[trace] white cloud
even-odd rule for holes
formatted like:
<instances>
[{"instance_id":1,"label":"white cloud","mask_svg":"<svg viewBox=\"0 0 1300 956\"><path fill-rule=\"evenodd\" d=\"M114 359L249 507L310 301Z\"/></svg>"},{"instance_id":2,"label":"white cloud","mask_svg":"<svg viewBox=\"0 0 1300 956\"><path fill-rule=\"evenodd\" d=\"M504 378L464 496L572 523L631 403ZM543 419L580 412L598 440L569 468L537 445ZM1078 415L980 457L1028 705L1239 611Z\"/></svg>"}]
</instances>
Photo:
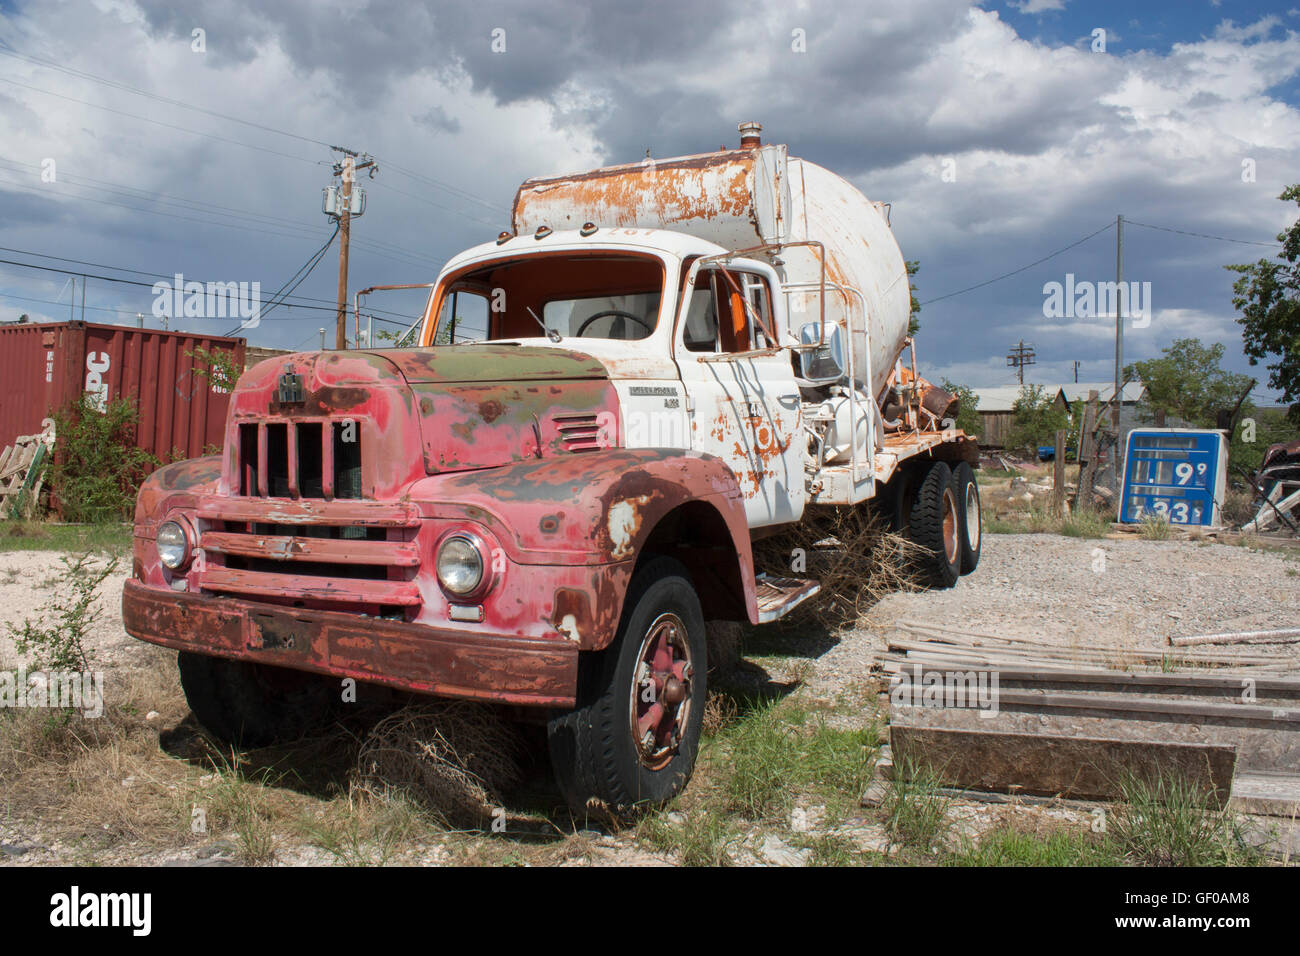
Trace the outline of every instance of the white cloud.
<instances>
[{"instance_id":1,"label":"white cloud","mask_svg":"<svg viewBox=\"0 0 1300 956\"><path fill-rule=\"evenodd\" d=\"M1027 264L1124 215L1133 220L1243 238L1270 238L1295 215L1275 199L1284 184L1299 180L1300 112L1276 91L1300 71L1300 38L1268 18L1244 25L1226 22L1208 37L1157 51L1093 54L1085 45L1056 47L1023 38L995 12L954 0L920 0L859 10L820 4L748 6L685 41L671 13L612 23L555 3L485 8L442 23L434 14L361 18L344 2L247 10L236 1L191 9L181 0L146 16L134 2L77 9L46 0L0 21L0 38L14 48L144 89L317 139L368 150L382 159L354 250L353 284L427 280L439 261L503 228L515 187L526 176L581 170L599 163L706 150L735 141L737 120L760 119L766 137L848 176L871 197L889 201L904 254L922 260L921 299L938 296ZM0 82L0 155L30 166L54 155L61 171L309 224L312 237L276 238L73 200L70 178L56 204L35 178L11 194L0 243L128 266L224 278L288 276L325 236L318 191L328 180L329 151L4 58L0 77L302 157L299 162L146 124ZM1041 364L1070 371L1073 358L1104 366L1107 331L1075 325L1048 329L1041 316L1041 284L1070 272L1102 280L1114 274L1113 233L1107 233L1017 277L923 308L921 340L925 361L997 383L1008 377L1001 351L1018 337L1042 336ZM1181 328L1199 329L1239 352L1224 264L1267 252L1134 228L1127 231L1126 273L1155 284L1158 313L1147 333L1132 337L1132 352L1154 354ZM31 274L4 270L0 291L54 298ZM385 168L385 159L488 201L494 209ZM323 266L300 291L332 299L333 269ZM300 340L320 319L306 315L265 334ZM488 55L488 26L507 23L511 53ZM189 21L206 25L208 53L190 52ZM1016 9L1036 14L1065 6L1056 0L1024 0ZM956 159L957 182L941 181L941 159ZM790 50L793 28L807 31L807 53ZM1257 182L1242 182L1242 159L1254 160ZM94 301L138 309L128 294ZM0 164L0 180L23 176Z\"/></svg>"},{"instance_id":2,"label":"white cloud","mask_svg":"<svg viewBox=\"0 0 1300 956\"><path fill-rule=\"evenodd\" d=\"M1049 11L1061 11L1065 9L1065 0L1009 0L1008 6L1016 9L1023 14L1036 14Z\"/></svg>"}]
</instances>

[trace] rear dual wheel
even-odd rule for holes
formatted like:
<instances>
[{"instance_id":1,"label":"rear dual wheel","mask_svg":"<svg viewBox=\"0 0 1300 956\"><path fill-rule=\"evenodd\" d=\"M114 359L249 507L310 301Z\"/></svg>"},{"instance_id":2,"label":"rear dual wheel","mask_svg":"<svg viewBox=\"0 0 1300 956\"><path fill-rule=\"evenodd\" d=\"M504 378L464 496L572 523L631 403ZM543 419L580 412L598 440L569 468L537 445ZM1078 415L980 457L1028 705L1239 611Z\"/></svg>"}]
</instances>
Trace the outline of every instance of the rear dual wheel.
<instances>
[{"instance_id":1,"label":"rear dual wheel","mask_svg":"<svg viewBox=\"0 0 1300 956\"><path fill-rule=\"evenodd\" d=\"M961 557L961 572L964 576L975 570L979 563L982 541L982 520L979 491L973 470L969 463L962 461L953 473L959 510L959 538Z\"/></svg>"},{"instance_id":2,"label":"rear dual wheel","mask_svg":"<svg viewBox=\"0 0 1300 956\"><path fill-rule=\"evenodd\" d=\"M918 569L926 584L936 588L948 588L954 585L961 572L961 524L956 485L952 471L946 462L931 463L918 489L910 511L909 530L911 538L928 552L918 560Z\"/></svg>"},{"instance_id":3,"label":"rear dual wheel","mask_svg":"<svg viewBox=\"0 0 1300 956\"><path fill-rule=\"evenodd\" d=\"M959 575L970 574L979 564L982 540L982 521L978 486L971 465L963 461L953 470L945 462L934 462L926 469L911 501L908 523L909 535L929 553L919 561L922 577L931 587L944 588L953 586Z\"/></svg>"}]
</instances>

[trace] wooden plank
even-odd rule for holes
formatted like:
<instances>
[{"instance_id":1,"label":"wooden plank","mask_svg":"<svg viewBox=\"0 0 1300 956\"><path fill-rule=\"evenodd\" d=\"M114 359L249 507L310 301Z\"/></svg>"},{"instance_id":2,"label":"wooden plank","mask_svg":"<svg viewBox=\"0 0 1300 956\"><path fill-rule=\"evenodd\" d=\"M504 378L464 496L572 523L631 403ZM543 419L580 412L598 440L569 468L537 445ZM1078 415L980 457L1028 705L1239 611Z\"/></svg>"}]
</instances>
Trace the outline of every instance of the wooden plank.
<instances>
[{"instance_id":1,"label":"wooden plank","mask_svg":"<svg viewBox=\"0 0 1300 956\"><path fill-rule=\"evenodd\" d=\"M1072 710L1102 712L1114 715L1149 715L1157 717L1221 719L1267 725L1276 729L1294 731L1300 728L1300 709L1238 704L1224 704L1207 702L1136 697L1114 694L1041 693L999 690L997 699L1000 707L1027 707L1039 710Z\"/></svg>"},{"instance_id":2,"label":"wooden plank","mask_svg":"<svg viewBox=\"0 0 1300 956\"><path fill-rule=\"evenodd\" d=\"M1055 736L989 731L891 725L890 736L894 773L905 767L929 768L946 783L963 789L1061 796L1076 799L1112 800L1122 797L1122 782L1132 777L1151 779L1181 776L1221 808L1229 800L1236 763L1236 749L1231 746L1157 741Z\"/></svg>"},{"instance_id":3,"label":"wooden plank","mask_svg":"<svg viewBox=\"0 0 1300 956\"><path fill-rule=\"evenodd\" d=\"M1060 515L1064 512L1065 470L1067 434L1066 429L1056 430L1055 439L1055 450L1053 464L1053 483L1051 499L1051 506L1053 514Z\"/></svg>"},{"instance_id":4,"label":"wooden plank","mask_svg":"<svg viewBox=\"0 0 1300 956\"><path fill-rule=\"evenodd\" d=\"M1291 643L1300 642L1300 628L1230 632L1179 637L1170 637L1170 644L1174 646L1185 646L1209 644L1276 643Z\"/></svg>"},{"instance_id":5,"label":"wooden plank","mask_svg":"<svg viewBox=\"0 0 1300 956\"><path fill-rule=\"evenodd\" d=\"M907 628L914 636L913 644L924 645L929 649L938 650L951 648L955 651L984 650L1007 654L1022 653L1028 655L1069 653L1111 659L1117 656L1153 656L1157 660L1175 659L1197 663L1230 663L1255 659L1263 662L1300 664L1292 654L1267 654L1241 655L1212 651L1190 651L1173 654L1168 650L1157 648L1125 648L1079 647L1018 639L1007 639L985 636L965 638L958 634L947 633L940 637L929 636L914 628ZM908 638L887 640L888 645L908 643Z\"/></svg>"},{"instance_id":6,"label":"wooden plank","mask_svg":"<svg viewBox=\"0 0 1300 956\"><path fill-rule=\"evenodd\" d=\"M1180 652L1158 649L1125 649L1112 652L1099 649L1077 648L1043 645L1027 651L997 646L949 645L924 641L890 640L887 649L954 659L994 659L1012 663L1031 659L1077 661L1116 665L1128 662L1210 664L1236 665L1261 664L1296 667L1298 662L1288 656L1236 655L1199 652Z\"/></svg>"},{"instance_id":7,"label":"wooden plank","mask_svg":"<svg viewBox=\"0 0 1300 956\"><path fill-rule=\"evenodd\" d=\"M1239 697L1244 688L1240 679L1232 675L1158 672L1136 673L1091 669L1048 669L1035 668L996 668L1000 685L1015 683L1056 683L1076 685L1085 690L1105 688L1148 688L1160 693L1205 694L1216 691L1230 692L1234 697ZM1300 678L1251 678L1250 688L1256 696L1300 699ZM924 674L927 668L921 667L919 673Z\"/></svg>"},{"instance_id":8,"label":"wooden plank","mask_svg":"<svg viewBox=\"0 0 1300 956\"><path fill-rule=\"evenodd\" d=\"M1074 503L1075 510L1090 507L1096 470L1099 445L1096 432L1098 427L1098 406L1099 392L1090 389L1085 410L1077 456L1081 466L1079 481Z\"/></svg>"},{"instance_id":9,"label":"wooden plank","mask_svg":"<svg viewBox=\"0 0 1300 956\"><path fill-rule=\"evenodd\" d=\"M1257 772L1237 773L1234 780L1230 808L1241 812L1282 817L1293 819L1300 815L1300 774Z\"/></svg>"}]
</instances>

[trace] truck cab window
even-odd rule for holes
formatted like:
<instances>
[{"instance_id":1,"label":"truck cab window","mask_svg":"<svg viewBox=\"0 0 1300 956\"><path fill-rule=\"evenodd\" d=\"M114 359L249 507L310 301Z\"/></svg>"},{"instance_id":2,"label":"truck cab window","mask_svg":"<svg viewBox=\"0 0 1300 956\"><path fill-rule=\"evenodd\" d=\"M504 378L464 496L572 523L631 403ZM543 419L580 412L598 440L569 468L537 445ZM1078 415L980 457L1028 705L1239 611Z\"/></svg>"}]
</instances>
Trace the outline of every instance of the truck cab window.
<instances>
[{"instance_id":1,"label":"truck cab window","mask_svg":"<svg viewBox=\"0 0 1300 956\"><path fill-rule=\"evenodd\" d=\"M770 341L765 329L773 327L769 288L761 275L730 269L725 276L720 270L710 269L699 272L688 306L684 325L683 338L686 350L696 352L740 353L773 347L776 343Z\"/></svg>"},{"instance_id":2,"label":"truck cab window","mask_svg":"<svg viewBox=\"0 0 1300 956\"><path fill-rule=\"evenodd\" d=\"M487 339L489 332L489 318L488 299L482 294L474 291L458 290L446 295L438 319L435 340L436 345L463 343Z\"/></svg>"},{"instance_id":3,"label":"truck cab window","mask_svg":"<svg viewBox=\"0 0 1300 956\"><path fill-rule=\"evenodd\" d=\"M715 352L719 351L718 340L718 315L711 280L713 271L703 271L699 275L688 303L687 312L684 323L683 338L686 349L693 352Z\"/></svg>"},{"instance_id":4,"label":"truck cab window","mask_svg":"<svg viewBox=\"0 0 1300 956\"><path fill-rule=\"evenodd\" d=\"M460 317L455 341L535 339L545 335L537 320L564 339L579 338L633 341L648 338L657 326L664 281L664 265L655 257L639 254L599 253L591 254L546 254L493 261L454 277L443 296L434 344L448 344L445 322L451 322L448 313L452 300L459 298L455 314ZM474 298L472 311L466 311L465 298ZM468 337L461 334L461 328L473 330Z\"/></svg>"}]
</instances>

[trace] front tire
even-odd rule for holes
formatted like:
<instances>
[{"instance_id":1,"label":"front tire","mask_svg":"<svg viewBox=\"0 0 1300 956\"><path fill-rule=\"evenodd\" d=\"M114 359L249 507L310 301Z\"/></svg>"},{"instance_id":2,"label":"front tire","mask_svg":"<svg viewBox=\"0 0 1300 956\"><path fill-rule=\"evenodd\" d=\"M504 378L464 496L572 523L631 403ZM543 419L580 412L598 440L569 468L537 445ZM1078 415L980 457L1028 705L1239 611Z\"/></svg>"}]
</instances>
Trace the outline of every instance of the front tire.
<instances>
[{"instance_id":1,"label":"front tire","mask_svg":"<svg viewBox=\"0 0 1300 956\"><path fill-rule=\"evenodd\" d=\"M556 778L564 797L575 811L585 812L595 800L613 811L661 804L680 793L690 779L697 755L707 691L707 646L705 624L698 598L684 566L670 558L654 558L636 573L629 587L619 632L607 649L584 657L579 669L578 707L551 719L548 726L548 743Z\"/></svg>"},{"instance_id":2,"label":"front tire","mask_svg":"<svg viewBox=\"0 0 1300 956\"><path fill-rule=\"evenodd\" d=\"M242 749L253 749L303 738L327 729L341 709L341 686L337 680L312 673L188 652L179 652L178 663L182 687L192 711L199 723L223 744L231 744Z\"/></svg>"}]
</instances>

